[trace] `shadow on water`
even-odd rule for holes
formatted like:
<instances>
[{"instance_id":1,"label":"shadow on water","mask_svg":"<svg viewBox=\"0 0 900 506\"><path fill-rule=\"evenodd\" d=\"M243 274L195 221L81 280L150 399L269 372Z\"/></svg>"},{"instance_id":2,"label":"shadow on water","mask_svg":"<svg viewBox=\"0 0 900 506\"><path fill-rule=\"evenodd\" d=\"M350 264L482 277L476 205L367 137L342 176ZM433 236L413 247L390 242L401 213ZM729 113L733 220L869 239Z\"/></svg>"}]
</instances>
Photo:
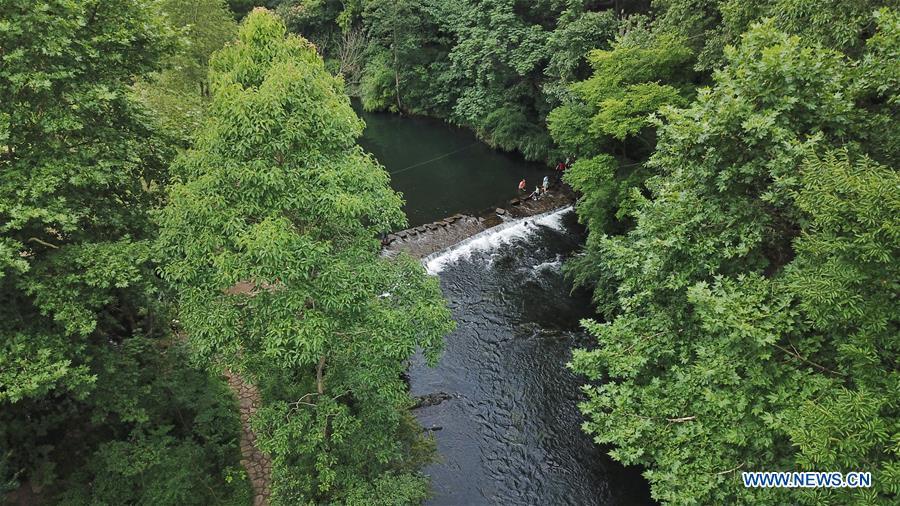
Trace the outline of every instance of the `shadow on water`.
<instances>
[{"instance_id":1,"label":"shadow on water","mask_svg":"<svg viewBox=\"0 0 900 506\"><path fill-rule=\"evenodd\" d=\"M440 404L419 409L416 413L424 427L441 426L436 436L440 461L428 467L434 494L430 505L520 504L629 505L651 504L648 488L638 470L617 465L579 429L583 419L577 409L580 379L565 368L573 347L589 346L590 338L577 326L580 319L591 315L588 295L570 293L570 285L560 272L562 262L584 241L572 211L558 212L507 231L499 242L495 236L479 239L428 263L429 269L438 274L459 328L447 337L445 352L436 368L427 368L418 356L410 369L412 395L446 392L452 397Z\"/></svg>"},{"instance_id":2,"label":"shadow on water","mask_svg":"<svg viewBox=\"0 0 900 506\"><path fill-rule=\"evenodd\" d=\"M402 117L392 114L363 112L358 103L353 103L357 113L365 120L367 127L359 142L365 150L373 154L391 174L391 186L402 193L407 203L404 209L412 227L428 223L459 213L474 213L505 203L517 195L517 184L524 176L531 190L552 172L541 164L527 162L517 155L497 151L478 141L471 132L434 119L419 117Z\"/></svg>"}]
</instances>

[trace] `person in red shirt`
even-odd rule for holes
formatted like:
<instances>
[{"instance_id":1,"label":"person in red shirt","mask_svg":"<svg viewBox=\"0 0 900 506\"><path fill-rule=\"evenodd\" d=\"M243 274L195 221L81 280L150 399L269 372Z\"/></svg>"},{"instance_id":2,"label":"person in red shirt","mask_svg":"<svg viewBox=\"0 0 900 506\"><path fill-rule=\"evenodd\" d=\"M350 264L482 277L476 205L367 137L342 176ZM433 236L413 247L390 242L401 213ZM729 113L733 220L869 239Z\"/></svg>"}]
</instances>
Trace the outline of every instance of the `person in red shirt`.
<instances>
[{"instance_id":1,"label":"person in red shirt","mask_svg":"<svg viewBox=\"0 0 900 506\"><path fill-rule=\"evenodd\" d=\"M524 178L519 182L518 187L519 191L525 191L526 187L526 181Z\"/></svg>"},{"instance_id":2,"label":"person in red shirt","mask_svg":"<svg viewBox=\"0 0 900 506\"><path fill-rule=\"evenodd\" d=\"M555 171L556 172L554 182L555 184L560 182L562 178L563 174L567 167L568 166L562 161L557 164Z\"/></svg>"}]
</instances>

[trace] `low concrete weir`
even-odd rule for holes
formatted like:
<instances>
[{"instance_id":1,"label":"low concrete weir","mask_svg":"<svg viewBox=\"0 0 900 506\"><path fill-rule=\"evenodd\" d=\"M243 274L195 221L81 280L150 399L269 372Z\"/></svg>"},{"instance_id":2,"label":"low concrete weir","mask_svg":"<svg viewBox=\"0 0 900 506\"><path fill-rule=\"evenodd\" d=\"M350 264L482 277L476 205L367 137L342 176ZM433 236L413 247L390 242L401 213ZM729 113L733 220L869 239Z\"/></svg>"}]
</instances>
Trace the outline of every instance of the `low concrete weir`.
<instances>
[{"instance_id":1,"label":"low concrete weir","mask_svg":"<svg viewBox=\"0 0 900 506\"><path fill-rule=\"evenodd\" d=\"M557 185L540 199L514 198L504 207L485 211L476 216L457 214L435 222L389 234L384 241L383 254L390 256L402 251L416 258L424 258L447 249L474 236L514 219L540 215L572 205L576 199L576 195L567 185Z\"/></svg>"},{"instance_id":2,"label":"low concrete weir","mask_svg":"<svg viewBox=\"0 0 900 506\"><path fill-rule=\"evenodd\" d=\"M532 216L513 219L482 231L446 249L431 254L423 258L422 262L429 274L438 275L446 265L451 264L461 259L469 258L473 253L494 249L504 244L527 237L541 227L546 227L558 230L563 229L562 220L563 215L571 211L573 206L569 205Z\"/></svg>"}]
</instances>

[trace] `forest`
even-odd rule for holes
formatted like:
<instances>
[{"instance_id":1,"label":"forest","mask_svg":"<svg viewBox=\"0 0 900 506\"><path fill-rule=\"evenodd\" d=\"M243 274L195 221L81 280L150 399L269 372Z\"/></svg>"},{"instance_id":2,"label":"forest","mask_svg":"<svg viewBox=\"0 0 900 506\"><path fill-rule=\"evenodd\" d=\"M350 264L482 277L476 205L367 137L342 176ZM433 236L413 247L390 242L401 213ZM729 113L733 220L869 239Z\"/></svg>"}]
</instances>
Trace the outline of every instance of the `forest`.
<instances>
[{"instance_id":1,"label":"forest","mask_svg":"<svg viewBox=\"0 0 900 506\"><path fill-rule=\"evenodd\" d=\"M886 0L0 0L0 495L11 504L107 505L424 504L434 494L426 467L442 460L433 435L417 420L408 375L411 360L439 363L458 307L416 257L382 255L383 237L410 224L387 169L359 145L363 112L430 118L461 127L494 149L549 168L567 157L574 161L562 178L578 198L573 205L586 239L561 268L571 290L589 293L591 316L570 322L591 338L568 353L581 429L611 459L641 474L656 504L889 505L900 499L900 4ZM741 473L755 471L871 472L870 487L746 488ZM245 464L248 447L263 456L258 469Z\"/></svg>"}]
</instances>

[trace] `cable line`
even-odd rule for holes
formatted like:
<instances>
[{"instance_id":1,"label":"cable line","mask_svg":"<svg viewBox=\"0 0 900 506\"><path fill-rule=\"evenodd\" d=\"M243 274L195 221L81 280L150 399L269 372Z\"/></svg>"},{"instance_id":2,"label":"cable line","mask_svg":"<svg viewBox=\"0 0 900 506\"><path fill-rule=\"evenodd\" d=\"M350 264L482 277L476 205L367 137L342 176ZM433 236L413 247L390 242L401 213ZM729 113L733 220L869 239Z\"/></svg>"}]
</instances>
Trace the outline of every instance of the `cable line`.
<instances>
[{"instance_id":1,"label":"cable line","mask_svg":"<svg viewBox=\"0 0 900 506\"><path fill-rule=\"evenodd\" d=\"M388 173L392 175L401 173L433 162L447 157L462 151L469 148L474 145L479 143L479 141L475 141L463 147L443 154L425 161L417 163L396 171L390 172Z\"/></svg>"}]
</instances>

